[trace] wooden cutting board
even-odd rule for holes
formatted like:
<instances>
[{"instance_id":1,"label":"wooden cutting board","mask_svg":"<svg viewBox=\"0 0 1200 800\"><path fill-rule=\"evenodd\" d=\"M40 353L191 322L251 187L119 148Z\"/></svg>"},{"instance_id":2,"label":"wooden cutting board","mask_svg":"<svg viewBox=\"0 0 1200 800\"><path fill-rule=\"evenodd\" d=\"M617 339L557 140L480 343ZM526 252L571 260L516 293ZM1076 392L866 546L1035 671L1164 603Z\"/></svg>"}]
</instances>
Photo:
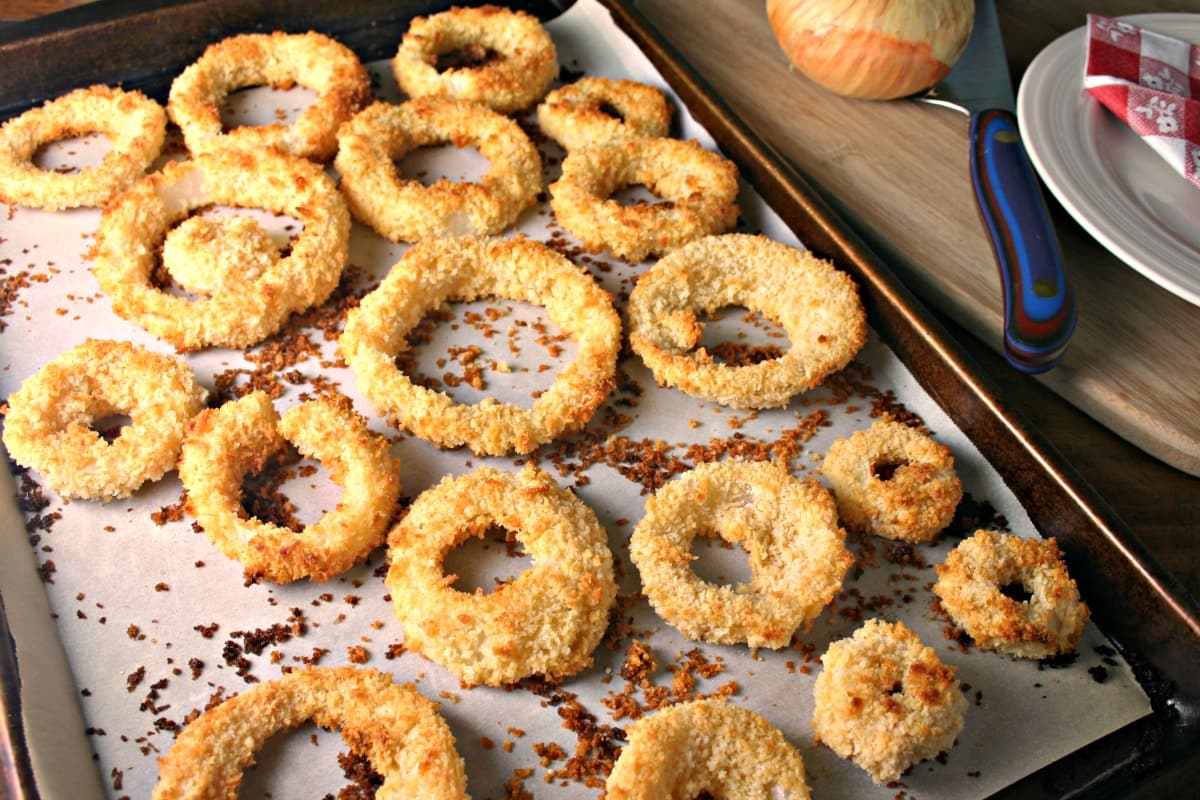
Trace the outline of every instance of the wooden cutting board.
<instances>
[{"instance_id":1,"label":"wooden cutting board","mask_svg":"<svg viewBox=\"0 0 1200 800\"><path fill-rule=\"evenodd\" d=\"M635 5L725 102L816 186L919 296L991 346L1001 350L1002 296L994 258L976 207L967 166L967 116L910 101L872 102L841 98L813 84L790 68L770 29L763 0L644 0ZM1115 258L1072 220L1048 194L1067 266L1078 296L1081 318L1063 363L1038 379L1053 391L1141 449L1189 474L1200 475L1200 309L1166 292ZM1200 12L1200 4L1098 0L1050 4L1011 0L998 5L1015 82L1029 61L1058 35L1083 25L1087 11L1112 15L1163 10Z\"/></svg>"}]
</instances>

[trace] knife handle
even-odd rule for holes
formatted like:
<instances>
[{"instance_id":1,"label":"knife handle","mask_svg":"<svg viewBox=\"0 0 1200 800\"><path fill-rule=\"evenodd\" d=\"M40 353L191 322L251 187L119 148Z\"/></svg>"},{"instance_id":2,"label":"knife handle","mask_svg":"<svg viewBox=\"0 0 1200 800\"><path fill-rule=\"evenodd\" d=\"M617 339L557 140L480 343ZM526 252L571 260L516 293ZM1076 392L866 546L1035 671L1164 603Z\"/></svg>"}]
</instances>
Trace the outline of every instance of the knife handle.
<instances>
[{"instance_id":1,"label":"knife handle","mask_svg":"<svg viewBox=\"0 0 1200 800\"><path fill-rule=\"evenodd\" d=\"M1011 112L995 109L971 114L971 173L978 205L987 228L1000 271L1004 300L1004 355L1015 368L1028 373L1041 373L1055 366L1062 357L1077 320L1076 299L1067 278L1059 247L1046 204L1019 133L1017 120Z\"/></svg>"}]
</instances>

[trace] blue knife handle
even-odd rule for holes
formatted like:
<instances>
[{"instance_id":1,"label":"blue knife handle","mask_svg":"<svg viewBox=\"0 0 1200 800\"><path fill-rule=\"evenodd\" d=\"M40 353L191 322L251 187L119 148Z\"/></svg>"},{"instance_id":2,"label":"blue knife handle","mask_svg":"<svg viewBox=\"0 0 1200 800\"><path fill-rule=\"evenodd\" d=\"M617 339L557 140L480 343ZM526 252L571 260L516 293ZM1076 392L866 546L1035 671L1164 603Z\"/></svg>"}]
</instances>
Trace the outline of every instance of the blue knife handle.
<instances>
[{"instance_id":1,"label":"blue knife handle","mask_svg":"<svg viewBox=\"0 0 1200 800\"><path fill-rule=\"evenodd\" d=\"M1017 369L1030 373L1043 372L1055 366L1062 357L1077 320L1077 308L1045 202L1023 144L1014 114L1003 110L987 110L971 115L970 138L970 161L974 190L1000 269L1004 300L1004 334L1005 358Z\"/></svg>"}]
</instances>

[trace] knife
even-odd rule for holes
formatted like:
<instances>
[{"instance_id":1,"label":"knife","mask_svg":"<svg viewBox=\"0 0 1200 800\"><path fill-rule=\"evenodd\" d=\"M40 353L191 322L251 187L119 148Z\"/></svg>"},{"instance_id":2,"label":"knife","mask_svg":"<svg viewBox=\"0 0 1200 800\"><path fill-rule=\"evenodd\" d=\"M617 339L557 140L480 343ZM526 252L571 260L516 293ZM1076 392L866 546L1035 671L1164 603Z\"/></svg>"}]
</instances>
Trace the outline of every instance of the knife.
<instances>
[{"instance_id":1,"label":"knife","mask_svg":"<svg viewBox=\"0 0 1200 800\"><path fill-rule=\"evenodd\" d=\"M1016 117L1013 91L994 0L976 0L974 25L966 48L944 80L916 100L967 112L970 118L969 157L974 192L999 266L1004 302L1004 354L1009 363L1025 373L1039 373L1053 368L1062 357L1076 323L1078 313L1074 292L1070 286L1046 203L1020 135Z\"/></svg>"}]
</instances>

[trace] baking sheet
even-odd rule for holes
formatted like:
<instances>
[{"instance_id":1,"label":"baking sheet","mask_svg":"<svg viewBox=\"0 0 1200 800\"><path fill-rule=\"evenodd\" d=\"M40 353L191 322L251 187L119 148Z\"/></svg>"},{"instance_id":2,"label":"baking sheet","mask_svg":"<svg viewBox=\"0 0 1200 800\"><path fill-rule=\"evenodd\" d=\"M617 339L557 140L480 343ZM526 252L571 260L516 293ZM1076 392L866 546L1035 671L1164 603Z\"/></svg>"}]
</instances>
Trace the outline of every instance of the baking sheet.
<instances>
[{"instance_id":1,"label":"baking sheet","mask_svg":"<svg viewBox=\"0 0 1200 800\"><path fill-rule=\"evenodd\" d=\"M539 797L598 796L599 789L551 777L564 763L540 764L533 744L556 739L570 754L578 744L546 697L530 690L462 689L446 670L411 653L388 659L389 650L404 639L378 575L385 554L324 585L243 586L240 566L223 558L187 520L157 524L150 515L179 503L180 485L173 475L124 503L51 502L36 518L61 513L31 548L49 582L45 584L107 794L145 798L155 779L155 757L171 746L171 727L218 692L233 694L249 685L225 656L240 649L252 678L267 679L325 649L322 665L347 663L354 652L441 702L468 765L469 788L474 797L501 797L515 770L532 769L523 786ZM931 567L954 542L918 549L918 565L891 564L881 540L854 543L864 569L812 630L779 653L685 642L640 602L629 609L631 631L649 644L661 665L655 680L666 686L694 649L724 670L699 684L702 693L736 682L733 701L762 713L802 749L815 794L826 796L894 797L897 787L874 787L862 772L811 741L811 686L827 643L854 630L861 612L906 620L970 685L971 706L961 738L944 760L922 763L902 780L906 791L918 797L980 797L1149 712L1149 703L1124 664L1091 627L1074 661L1049 667L962 648L942 634L945 622L930 610ZM628 442L659 440L687 462L688 446L721 441L777 442L823 413L831 424L816 429L792 463L797 472L810 475L833 438L870 424L873 406L903 404L952 448L969 495L990 504L1012 531L1034 534L1029 518L986 461L875 336L853 372L863 380L845 401L830 388L814 391L784 410L760 413L730 412L656 386L635 357L623 364L629 383L605 409L632 418L615 435ZM1 392L7 395L49 358L91 335L127 339L166 353L166 346L112 315L88 270L85 254L99 215L90 210L55 214L15 208L0 224L0 261L10 285L22 271L30 278L3 319ZM538 343L538 309L497 301L494 337L480 336L482 303L456 307L458 322L444 321L421 351L423 372L438 376L447 371L437 360L458 344L480 345L486 392L519 402L548 381L554 364L571 356L569 342ZM646 487L604 463L578 470L589 437L576 436L565 460L547 448L535 455L596 510L623 562L622 592L636 591L636 574L622 546L640 516ZM663 83L649 63L594 2L579 2L548 26L569 70ZM295 795L283 782L335 792L340 783L334 737L305 731L271 744L242 796ZM462 473L483 462L513 470L518 459L482 459L436 449L415 437L395 436L405 494L410 498L448 473ZM596 667L564 684L601 723L621 727L602 701L624 690L620 668L630 637L596 650ZM314 332L326 355L296 365L310 382L290 385L276 404L282 408L318 391L317 375L336 384L381 431L388 430L354 391L353 375L332 365L335 345ZM355 225L351 258L359 292L381 276L404 250ZM305 95L258 90L240 96L249 119L293 113ZM215 390L215 375L253 366L243 353L218 350L188 356L203 383ZM748 188L743 189L744 228L794 243L794 237ZM642 269L591 256L583 261L619 301ZM331 487L317 474L290 491L309 516L334 503ZM568 238L543 207L524 216L517 230L543 240ZM306 633L248 654L244 632L280 630L300 620ZM701 551L701 568L729 578L744 568L735 554L712 547ZM492 547L471 552L485 564L479 582L520 567ZM9 617L44 626L44 615L13 602L7 577L1 587ZM462 165L434 152L426 167L468 177L480 166L469 158ZM676 135L712 142L679 105ZM30 536L6 525L3 552L29 551ZM377 97L399 99L386 66L376 63ZM45 757L50 736L34 732L33 753ZM481 395L462 385L451 392L465 401ZM548 180L555 174L554 149L546 144ZM727 320L753 339L765 331ZM508 333L524 334L514 354ZM94 140L60 150L103 147ZM268 220L282 237L286 221Z\"/></svg>"}]
</instances>

